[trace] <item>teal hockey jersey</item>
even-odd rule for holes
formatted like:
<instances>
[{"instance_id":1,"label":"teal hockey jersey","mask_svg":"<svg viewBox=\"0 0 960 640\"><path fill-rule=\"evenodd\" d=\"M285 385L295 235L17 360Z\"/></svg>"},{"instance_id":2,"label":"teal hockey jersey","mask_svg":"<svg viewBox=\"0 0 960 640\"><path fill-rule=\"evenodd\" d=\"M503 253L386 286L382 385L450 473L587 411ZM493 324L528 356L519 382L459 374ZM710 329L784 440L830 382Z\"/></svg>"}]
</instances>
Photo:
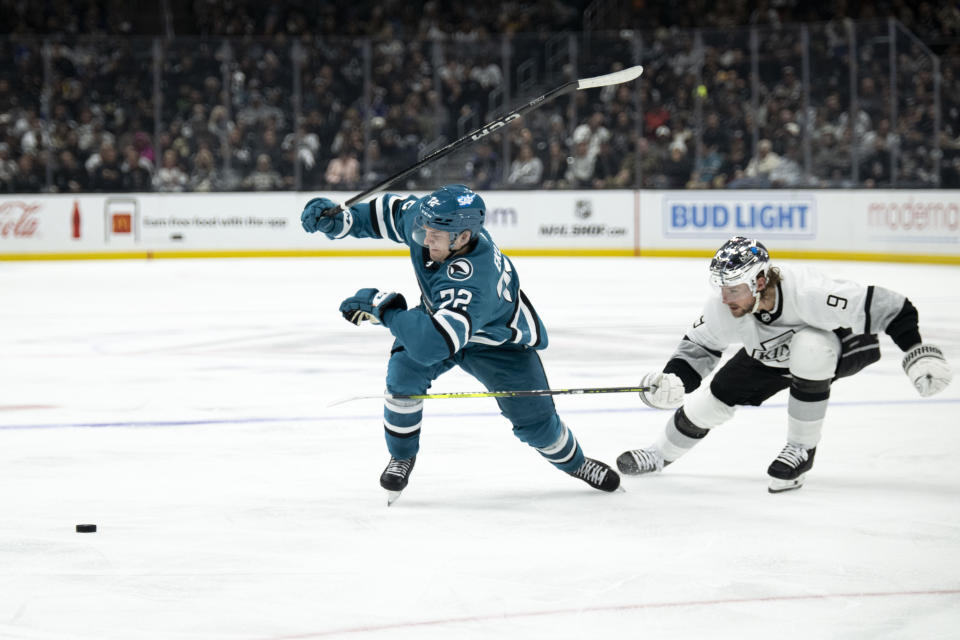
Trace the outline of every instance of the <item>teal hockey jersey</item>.
<instances>
[{"instance_id":1,"label":"teal hockey jersey","mask_svg":"<svg viewBox=\"0 0 960 640\"><path fill-rule=\"evenodd\" d=\"M509 258L501 252L485 229L467 246L466 251L439 264L430 260L429 251L412 240L413 214L410 208L419 199L412 195L406 197L386 193L366 203L360 204L343 213L344 223L342 230L331 238L353 237L386 239L407 245L421 292L421 304L414 308L389 314L388 328L413 359L426 365L438 362L474 345L510 345L543 350L548 344L547 332L531 303L520 288L519 277Z\"/></svg>"}]
</instances>

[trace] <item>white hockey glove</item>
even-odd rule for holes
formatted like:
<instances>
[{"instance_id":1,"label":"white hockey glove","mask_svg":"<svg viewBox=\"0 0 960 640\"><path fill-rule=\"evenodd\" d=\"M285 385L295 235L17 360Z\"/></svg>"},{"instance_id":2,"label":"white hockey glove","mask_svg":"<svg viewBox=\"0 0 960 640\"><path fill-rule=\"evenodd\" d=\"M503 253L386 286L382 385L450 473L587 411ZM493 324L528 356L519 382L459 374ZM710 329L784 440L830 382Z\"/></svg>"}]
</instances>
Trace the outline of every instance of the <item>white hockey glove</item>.
<instances>
[{"instance_id":1,"label":"white hockey glove","mask_svg":"<svg viewBox=\"0 0 960 640\"><path fill-rule=\"evenodd\" d=\"M658 409L674 409L679 407L683 404L684 394L684 384L677 375L670 373L652 372L646 374L641 381L641 386L649 388L649 390L639 392L641 400L650 407Z\"/></svg>"},{"instance_id":2,"label":"white hockey glove","mask_svg":"<svg viewBox=\"0 0 960 640\"><path fill-rule=\"evenodd\" d=\"M928 344L918 344L909 350L903 358L902 365L906 374L922 397L932 396L947 387L952 379L952 372L939 347Z\"/></svg>"}]
</instances>

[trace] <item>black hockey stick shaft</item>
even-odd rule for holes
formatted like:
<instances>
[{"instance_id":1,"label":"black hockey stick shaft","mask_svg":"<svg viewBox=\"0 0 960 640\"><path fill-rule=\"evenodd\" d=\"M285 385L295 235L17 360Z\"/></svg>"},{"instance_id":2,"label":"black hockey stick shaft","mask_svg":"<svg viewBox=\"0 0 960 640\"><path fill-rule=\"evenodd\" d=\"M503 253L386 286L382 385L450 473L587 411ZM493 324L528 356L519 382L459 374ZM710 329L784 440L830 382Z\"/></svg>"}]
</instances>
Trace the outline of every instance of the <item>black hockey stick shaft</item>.
<instances>
[{"instance_id":1,"label":"black hockey stick shaft","mask_svg":"<svg viewBox=\"0 0 960 640\"><path fill-rule=\"evenodd\" d=\"M375 186L352 197L345 202L322 212L323 216L330 217L360 202L370 196L383 190L392 184L410 175L430 163L483 138L529 112L545 104L562 95L579 90L619 84L638 78L644 69L640 64L617 72L594 77L570 81L538 97L526 104L464 136L448 145L429 154L415 164L391 176Z\"/></svg>"},{"instance_id":2,"label":"black hockey stick shaft","mask_svg":"<svg viewBox=\"0 0 960 640\"><path fill-rule=\"evenodd\" d=\"M633 392L635 393L651 391L651 387L642 387L611 387L587 388L528 390L502 391L467 392L403 395L399 394L388 394L361 396L352 397L333 402L329 406L341 404L355 400L366 399L411 400L442 399L475 398L507 398L562 395L578 395Z\"/></svg>"}]
</instances>

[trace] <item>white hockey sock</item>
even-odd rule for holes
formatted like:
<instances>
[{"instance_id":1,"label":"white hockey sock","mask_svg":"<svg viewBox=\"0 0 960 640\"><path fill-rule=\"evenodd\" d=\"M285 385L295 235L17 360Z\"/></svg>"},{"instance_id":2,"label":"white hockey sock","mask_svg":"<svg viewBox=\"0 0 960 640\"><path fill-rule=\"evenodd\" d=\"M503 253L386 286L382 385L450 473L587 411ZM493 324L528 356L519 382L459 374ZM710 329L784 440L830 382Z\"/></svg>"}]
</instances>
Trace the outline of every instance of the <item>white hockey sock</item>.
<instances>
[{"instance_id":1,"label":"white hockey sock","mask_svg":"<svg viewBox=\"0 0 960 640\"><path fill-rule=\"evenodd\" d=\"M828 401L812 402L806 402L798 400L791 395L788 401L788 422L787 441L800 445L807 449L811 449L817 446L821 437L822 429Z\"/></svg>"},{"instance_id":2,"label":"white hockey sock","mask_svg":"<svg viewBox=\"0 0 960 640\"><path fill-rule=\"evenodd\" d=\"M802 446L806 449L811 449L817 446L820 439L823 424L829 400L831 380L808 380L794 376L791 386L788 402L788 424L787 441Z\"/></svg>"}]
</instances>

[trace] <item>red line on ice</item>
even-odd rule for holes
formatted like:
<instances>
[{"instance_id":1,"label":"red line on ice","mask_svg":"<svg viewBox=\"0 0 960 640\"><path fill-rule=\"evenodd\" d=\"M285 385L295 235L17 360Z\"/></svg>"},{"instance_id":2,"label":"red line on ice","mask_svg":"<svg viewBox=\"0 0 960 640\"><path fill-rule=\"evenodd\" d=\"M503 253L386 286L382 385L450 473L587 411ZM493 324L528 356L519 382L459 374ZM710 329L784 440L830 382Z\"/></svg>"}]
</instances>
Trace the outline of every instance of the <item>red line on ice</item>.
<instances>
[{"instance_id":1,"label":"red line on ice","mask_svg":"<svg viewBox=\"0 0 960 640\"><path fill-rule=\"evenodd\" d=\"M940 590L885 592L860 592L829 594L820 594L701 600L604 606L496 614L458 617L442 619L414 621L377 625L351 627L299 634L273 637L269 640L303 640L340 635L380 632L395 629L403 629L475 622L484 622L522 618L544 616L670 608L710 606L734 604L780 602L853 598L960 595L960 589Z\"/></svg>"}]
</instances>

